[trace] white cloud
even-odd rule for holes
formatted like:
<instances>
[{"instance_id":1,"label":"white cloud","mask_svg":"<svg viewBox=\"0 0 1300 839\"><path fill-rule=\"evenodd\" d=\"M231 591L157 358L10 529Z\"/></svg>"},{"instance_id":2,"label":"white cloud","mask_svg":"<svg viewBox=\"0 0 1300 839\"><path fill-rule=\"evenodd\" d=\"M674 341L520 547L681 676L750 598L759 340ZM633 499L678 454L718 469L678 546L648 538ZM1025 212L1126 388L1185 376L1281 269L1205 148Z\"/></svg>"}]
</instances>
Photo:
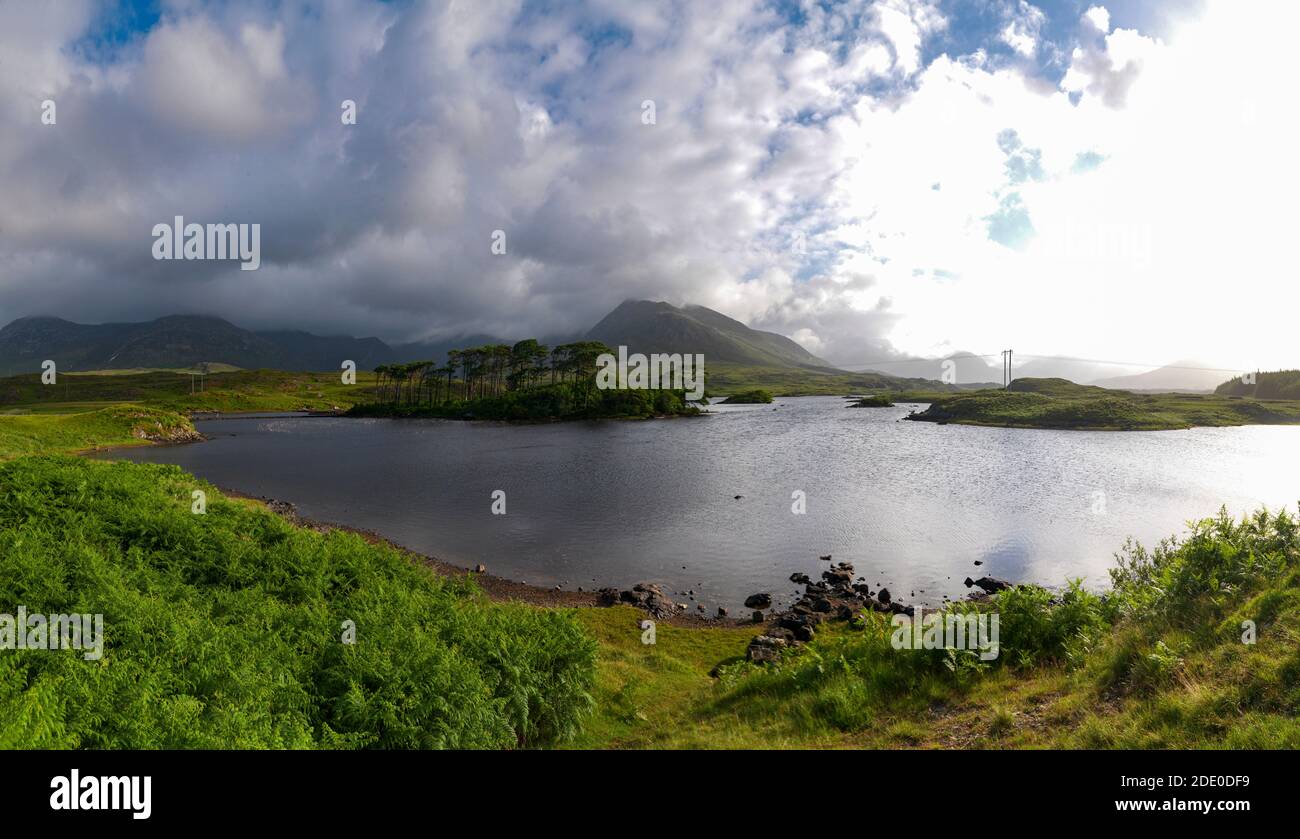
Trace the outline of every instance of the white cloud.
<instances>
[{"instance_id":1,"label":"white cloud","mask_svg":"<svg viewBox=\"0 0 1300 839\"><path fill-rule=\"evenodd\" d=\"M1110 16L1108 11L1105 7L1099 6L1089 7L1083 17L1089 23L1098 31L1104 34L1110 32Z\"/></svg>"},{"instance_id":2,"label":"white cloud","mask_svg":"<svg viewBox=\"0 0 1300 839\"><path fill-rule=\"evenodd\" d=\"M1032 57L1037 51L1040 31L1046 20L1044 12L1024 0L1020 0L1012 17L1001 31L1000 38L1008 45L1025 57Z\"/></svg>"},{"instance_id":3,"label":"white cloud","mask_svg":"<svg viewBox=\"0 0 1300 839\"><path fill-rule=\"evenodd\" d=\"M683 6L602 2L556 8L542 21L523 4L381 5L356 0L328 4L318 16L283 16L254 2L176 12L111 64L95 64L64 48L90 24L90 9L65 3L44 19L0 4L0 48L20 66L0 79L0 311L9 317L45 311L95 321L209 310L242 324L377 333L391 340L478 333L559 335L582 331L626 296L696 302L794 336L819 354L847 364L907 352L1002 349L1145 361L1194 356L1229 363L1296 363L1279 343L1300 300L1289 248L1290 203L1300 186L1293 149L1300 145L1288 74L1280 67L1297 12L1264 28L1231 4L1217 3L1161 41L1111 24L1099 6L1078 23L1079 46L1059 87L978 56L943 56L922 67L923 44L949 24L930 4L886 0L857 7L805 6L806 23L793 29L770 6L749 0ZM261 222L264 266L257 272L151 261L148 230L179 212L192 219ZM1041 12L1022 2L1008 23L1012 46L1027 55L1042 36ZM39 127L34 105L48 90L59 98L59 127ZM337 104L346 97L359 102L358 125L340 126ZM493 257L488 248L493 229L507 231L509 257ZM995 225L1018 235L1014 249L989 237ZM642 100L655 100L657 123L642 124ZM802 232L806 253L790 248Z\"/></svg>"}]
</instances>

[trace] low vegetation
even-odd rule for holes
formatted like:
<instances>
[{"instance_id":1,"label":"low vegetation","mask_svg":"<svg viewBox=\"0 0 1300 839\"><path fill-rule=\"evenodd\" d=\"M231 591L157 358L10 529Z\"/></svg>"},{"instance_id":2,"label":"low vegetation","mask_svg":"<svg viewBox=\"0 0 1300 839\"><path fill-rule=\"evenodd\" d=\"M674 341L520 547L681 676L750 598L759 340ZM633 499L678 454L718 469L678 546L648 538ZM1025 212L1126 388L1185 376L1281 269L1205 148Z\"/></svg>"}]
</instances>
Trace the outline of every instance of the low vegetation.
<instances>
[{"instance_id":1,"label":"low vegetation","mask_svg":"<svg viewBox=\"0 0 1300 839\"><path fill-rule=\"evenodd\" d=\"M175 467L39 456L0 464L0 603L8 614L103 614L103 657L87 661L79 650L7 649L0 657L0 748L490 748L552 745L574 737L591 708L596 646L570 612L487 602L471 582L439 578L391 548L369 544L355 535L294 527L267 511L228 499ZM192 513L191 491L207 491L206 514ZM345 643L346 621L355 627L355 643Z\"/></svg>"},{"instance_id":2,"label":"low vegetation","mask_svg":"<svg viewBox=\"0 0 1300 839\"><path fill-rule=\"evenodd\" d=\"M341 410L376 398L375 374L357 371L355 384L342 384L342 373L297 373L269 370L235 370L201 375L187 371L115 372L60 374L55 384L44 385L38 373L0 378L0 415L19 413L76 413L120 404L146 404L153 408L178 412L229 412L250 411Z\"/></svg>"},{"instance_id":3,"label":"low vegetation","mask_svg":"<svg viewBox=\"0 0 1300 839\"><path fill-rule=\"evenodd\" d=\"M1300 526L1290 513L1261 511L1238 522L1224 514L1195 523L1183 539L1166 541L1150 551L1127 544L1112 575L1113 591L1101 597L1074 584L1057 593L1026 586L1002 592L981 606L957 605L1000 614L1000 656L987 663L970 651L895 649L890 638L896 630L884 616L869 612L852 629L840 624L774 665L754 665L741 658L743 639L728 630L661 630L653 651L640 645L632 614L608 610L584 612L581 620L601 638L598 716L578 743L623 747L817 747L1300 748Z\"/></svg>"},{"instance_id":4,"label":"low vegetation","mask_svg":"<svg viewBox=\"0 0 1300 839\"><path fill-rule=\"evenodd\" d=\"M773 402L774 397L769 391L762 389L750 389L736 392L721 400L720 404L767 404Z\"/></svg>"},{"instance_id":5,"label":"low vegetation","mask_svg":"<svg viewBox=\"0 0 1300 839\"><path fill-rule=\"evenodd\" d=\"M884 394L871 394L857 399L848 407L861 408L886 407L894 407L895 404L890 397Z\"/></svg>"},{"instance_id":6,"label":"low vegetation","mask_svg":"<svg viewBox=\"0 0 1300 839\"><path fill-rule=\"evenodd\" d=\"M927 409L908 417L913 420L1008 427L1096 430L1156 430L1211 426L1300 423L1300 401L1267 401L1219 395L1176 393L1140 394L1075 384L1063 379L1024 379L1016 379L1008 389L988 389L934 398Z\"/></svg>"},{"instance_id":7,"label":"low vegetation","mask_svg":"<svg viewBox=\"0 0 1300 839\"><path fill-rule=\"evenodd\" d=\"M0 415L0 461L28 454L78 452L108 447L138 445L154 442L181 442L199 438L188 417L170 411L131 405L118 405L111 407L71 414Z\"/></svg>"}]
</instances>

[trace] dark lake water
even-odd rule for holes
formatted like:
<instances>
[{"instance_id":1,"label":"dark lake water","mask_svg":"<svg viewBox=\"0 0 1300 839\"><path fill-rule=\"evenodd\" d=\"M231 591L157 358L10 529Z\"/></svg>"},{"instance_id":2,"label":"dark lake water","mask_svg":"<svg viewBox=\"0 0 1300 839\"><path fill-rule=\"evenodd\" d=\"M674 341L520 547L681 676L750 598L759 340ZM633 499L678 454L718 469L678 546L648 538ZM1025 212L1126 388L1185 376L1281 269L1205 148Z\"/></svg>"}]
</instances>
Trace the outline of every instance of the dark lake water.
<instances>
[{"instance_id":1,"label":"dark lake water","mask_svg":"<svg viewBox=\"0 0 1300 839\"><path fill-rule=\"evenodd\" d=\"M292 501L308 517L374 530L406 546L469 567L481 561L495 575L573 589L656 581L675 591L695 590L695 603L737 609L747 594L768 590L780 604L792 600L791 572L821 573L823 553L854 564L873 586L883 584L906 601L930 604L966 593L961 582L969 573L1059 586L1069 576L1103 588L1115 553L1130 535L1149 545L1225 505L1234 513L1300 501L1300 427L1251 427L1132 433L993 429L897 421L913 408L849 409L839 397L781 398L776 406L714 406L715 415L694 419L515 426L445 421L297 417L229 418L198 422L208 443L119 451L122 459L176 464L222 487ZM506 493L506 515L491 513L493 491ZM791 512L796 490L806 497L806 514Z\"/></svg>"}]
</instances>

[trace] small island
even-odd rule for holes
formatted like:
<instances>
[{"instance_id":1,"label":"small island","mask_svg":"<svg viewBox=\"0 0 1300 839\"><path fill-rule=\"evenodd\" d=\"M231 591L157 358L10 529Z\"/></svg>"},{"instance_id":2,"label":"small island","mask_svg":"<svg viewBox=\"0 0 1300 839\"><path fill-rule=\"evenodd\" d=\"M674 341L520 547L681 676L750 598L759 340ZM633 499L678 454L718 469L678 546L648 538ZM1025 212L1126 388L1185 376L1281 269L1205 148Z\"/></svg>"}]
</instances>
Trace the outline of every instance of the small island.
<instances>
[{"instance_id":1,"label":"small island","mask_svg":"<svg viewBox=\"0 0 1300 839\"><path fill-rule=\"evenodd\" d=\"M935 398L926 410L907 416L908 420L1017 428L1093 430L1170 430L1206 426L1226 426L1256 424L1300 424L1300 401L1251 399L1219 393L1139 393L1081 385L1059 378L1024 378L1013 381L1006 389L985 389Z\"/></svg>"},{"instance_id":2,"label":"small island","mask_svg":"<svg viewBox=\"0 0 1300 839\"><path fill-rule=\"evenodd\" d=\"M719 402L719 404L765 404L772 403L774 399L773 395L767 390L759 388L740 391L729 396Z\"/></svg>"},{"instance_id":3,"label":"small island","mask_svg":"<svg viewBox=\"0 0 1300 839\"><path fill-rule=\"evenodd\" d=\"M888 397L882 394L871 394L857 398L855 402L847 406L851 408L895 407L895 403Z\"/></svg>"},{"instance_id":4,"label":"small island","mask_svg":"<svg viewBox=\"0 0 1300 839\"><path fill-rule=\"evenodd\" d=\"M549 348L530 338L512 345L493 345L449 351L446 365L425 361L377 366L374 400L355 404L345 414L354 417L432 418L521 422L544 422L592 419L639 419L701 415L700 407L687 400L685 390L660 387L605 389L597 385L597 360L613 350L599 341L583 341Z\"/></svg>"}]
</instances>

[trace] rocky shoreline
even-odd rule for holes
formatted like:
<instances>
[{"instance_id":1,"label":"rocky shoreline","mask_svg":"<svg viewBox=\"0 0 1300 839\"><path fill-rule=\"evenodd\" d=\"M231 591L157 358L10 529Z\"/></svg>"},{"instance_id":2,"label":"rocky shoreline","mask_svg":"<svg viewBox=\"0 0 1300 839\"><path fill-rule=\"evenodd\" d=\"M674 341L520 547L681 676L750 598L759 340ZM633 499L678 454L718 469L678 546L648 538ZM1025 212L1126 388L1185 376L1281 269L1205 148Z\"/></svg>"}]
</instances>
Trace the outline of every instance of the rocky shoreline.
<instances>
[{"instance_id":1,"label":"rocky shoreline","mask_svg":"<svg viewBox=\"0 0 1300 839\"><path fill-rule=\"evenodd\" d=\"M788 609L772 610L774 599L769 592L754 593L745 600L745 608L752 611L745 617L731 617L727 609L719 606L715 615L704 614L702 604L692 611L690 605L679 601L656 583L641 582L628 589L610 587L588 590L538 586L490 574L481 562L471 569L405 547L375 531L302 517L293 502L261 496L254 496L225 487L217 487L228 497L255 501L295 525L325 532L337 530L352 533L374 544L385 544L447 577L471 576L491 599L562 608L626 605L638 608L657 620L694 627L724 627L753 626L762 630L751 643L746 656L753 661L776 661L782 648L799 646L815 638L817 628L827 621L850 622L861 612L867 609L886 614L914 614L915 607L896 600L886 586L874 591L848 562L839 562L822 572L818 581L801 572L791 573L789 581L805 588ZM978 588L967 599L981 600L1014 584L989 577L965 578L966 588ZM180 444L205 441L200 435L173 441L151 440L155 445ZM830 563L830 554L819 558Z\"/></svg>"}]
</instances>

